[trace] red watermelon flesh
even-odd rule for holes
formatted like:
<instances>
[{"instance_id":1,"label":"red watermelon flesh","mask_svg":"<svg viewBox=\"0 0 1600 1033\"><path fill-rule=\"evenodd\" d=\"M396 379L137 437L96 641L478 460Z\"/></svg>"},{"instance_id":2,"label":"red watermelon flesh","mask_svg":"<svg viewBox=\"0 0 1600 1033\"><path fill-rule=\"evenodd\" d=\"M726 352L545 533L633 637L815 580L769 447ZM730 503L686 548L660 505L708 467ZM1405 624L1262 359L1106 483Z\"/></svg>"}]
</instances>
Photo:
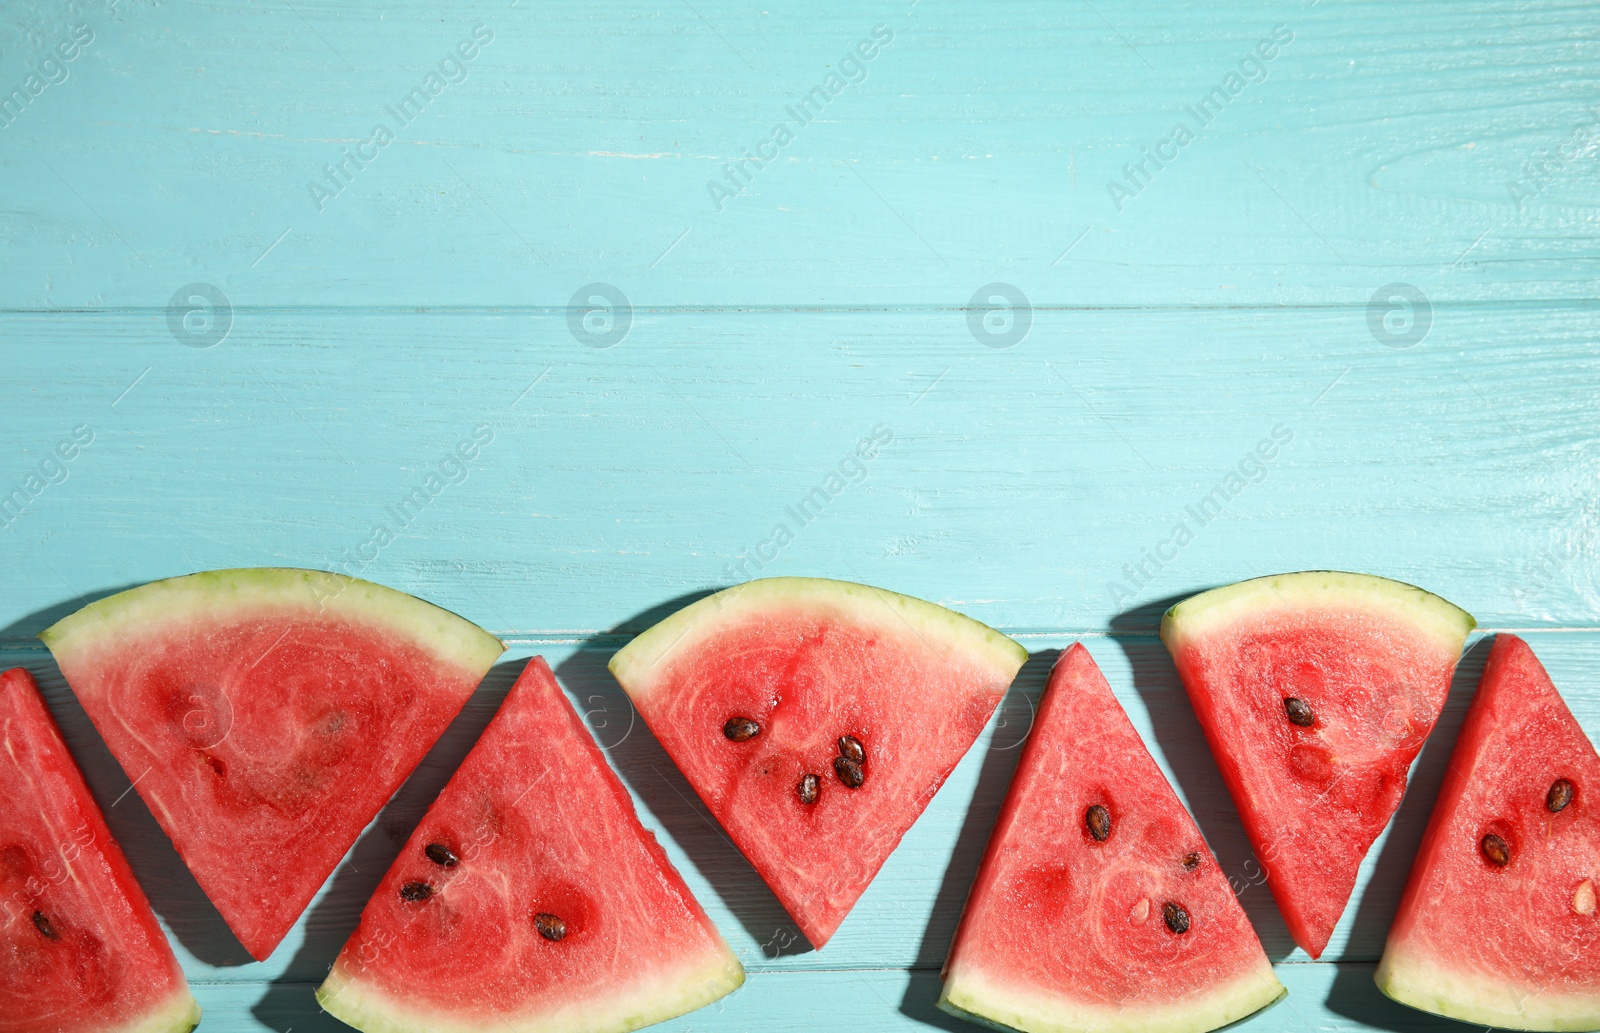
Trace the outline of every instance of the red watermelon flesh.
<instances>
[{"instance_id":1,"label":"red watermelon flesh","mask_svg":"<svg viewBox=\"0 0 1600 1033\"><path fill-rule=\"evenodd\" d=\"M811 578L775 578L753 581L700 600L646 631L612 658L611 669L665 749L814 946L824 945L984 726L1028 654L1019 644L970 619L935 605L863 585ZM853 775L845 750L862 750ZM741 720L759 730L740 739ZM810 803L801 793L814 776Z\"/></svg>"},{"instance_id":2,"label":"red watermelon flesh","mask_svg":"<svg viewBox=\"0 0 1600 1033\"><path fill-rule=\"evenodd\" d=\"M1600 758L1528 644L1514 636L1499 633L1461 731L1375 978L1382 991L1404 1004L1476 1024L1527 1030L1600 1030L1600 913L1595 904L1600 882Z\"/></svg>"},{"instance_id":3,"label":"red watermelon flesh","mask_svg":"<svg viewBox=\"0 0 1600 1033\"><path fill-rule=\"evenodd\" d=\"M90 718L210 899L253 957L263 960L277 946L363 829L445 729L504 647L495 638L454 614L380 585L316 571L261 569L216 571L152 583L91 604L41 634Z\"/></svg>"},{"instance_id":4,"label":"red watermelon flesh","mask_svg":"<svg viewBox=\"0 0 1600 1033\"><path fill-rule=\"evenodd\" d=\"M1050 678L946 962L940 1007L976 1021L1037 1033L1097 1030L1103 1033L1202 1033L1252 1014L1285 994L1240 904L1197 828L1125 714L1087 649L1076 643L1060 658Z\"/></svg>"},{"instance_id":5,"label":"red watermelon flesh","mask_svg":"<svg viewBox=\"0 0 1600 1033\"><path fill-rule=\"evenodd\" d=\"M596 1033L629 1030L691 1011L726 995L743 983L743 970L652 836L639 822L630 798L564 696L543 659L531 659L492 722L420 823L363 912L361 921L317 995L326 1010L353 1026L374 1033L480 1033L485 1030Z\"/></svg>"},{"instance_id":6,"label":"red watermelon flesh","mask_svg":"<svg viewBox=\"0 0 1600 1033\"><path fill-rule=\"evenodd\" d=\"M1412 763L1442 710L1456 663L1474 620L1459 608L1414 586L1366 575L1332 572L1306 572L1255 579L1198 595L1171 608L1161 622L1163 635L1292 937L1310 956L1319 958L1344 910L1364 856L1400 804Z\"/></svg>"},{"instance_id":7,"label":"red watermelon flesh","mask_svg":"<svg viewBox=\"0 0 1600 1033\"><path fill-rule=\"evenodd\" d=\"M0 1033L187 1033L201 1016L174 956L42 700L31 676L19 667L0 674L0 907L5 915L0 937Z\"/></svg>"}]
</instances>

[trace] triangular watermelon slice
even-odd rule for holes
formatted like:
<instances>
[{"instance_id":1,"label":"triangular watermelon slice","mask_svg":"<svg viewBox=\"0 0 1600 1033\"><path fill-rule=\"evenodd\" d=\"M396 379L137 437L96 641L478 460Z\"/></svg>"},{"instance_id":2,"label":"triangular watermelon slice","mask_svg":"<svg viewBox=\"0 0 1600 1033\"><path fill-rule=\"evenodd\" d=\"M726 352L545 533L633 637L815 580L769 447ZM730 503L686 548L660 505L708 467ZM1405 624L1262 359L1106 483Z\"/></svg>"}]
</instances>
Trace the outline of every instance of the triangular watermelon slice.
<instances>
[{"instance_id":1,"label":"triangular watermelon slice","mask_svg":"<svg viewBox=\"0 0 1600 1033\"><path fill-rule=\"evenodd\" d=\"M1128 719L1087 649L1080 642L1061 656L1050 678L946 962L940 1008L983 1023L1037 1033L1203 1033L1252 1014L1285 994L1238 900L1192 820Z\"/></svg>"},{"instance_id":2,"label":"triangular watermelon slice","mask_svg":"<svg viewBox=\"0 0 1600 1033\"><path fill-rule=\"evenodd\" d=\"M172 951L27 671L17 668L0 674L0 913L0 1029L10 1033L188 1033L201 1017Z\"/></svg>"},{"instance_id":3,"label":"triangular watermelon slice","mask_svg":"<svg viewBox=\"0 0 1600 1033\"><path fill-rule=\"evenodd\" d=\"M357 837L442 733L504 647L496 638L460 617L405 594L365 581L317 571L265 568L215 571L155 582L90 604L41 633L86 712L212 902L252 956L263 960L277 946Z\"/></svg>"},{"instance_id":4,"label":"triangular watermelon slice","mask_svg":"<svg viewBox=\"0 0 1600 1033\"><path fill-rule=\"evenodd\" d=\"M816 948L824 945L984 726L1027 656L1023 647L980 623L933 604L867 586L813 578L774 578L748 582L698 601L644 632L613 657L610 668L673 760Z\"/></svg>"},{"instance_id":5,"label":"triangular watermelon slice","mask_svg":"<svg viewBox=\"0 0 1600 1033\"><path fill-rule=\"evenodd\" d=\"M1167 610L1160 634L1172 656L1292 937L1313 959L1320 956L1351 895L1362 859L1401 802L1411 764L1440 714L1473 617L1455 606L1414 586L1362 574L1316 571L1264 577L1201 593Z\"/></svg>"},{"instance_id":6,"label":"triangular watermelon slice","mask_svg":"<svg viewBox=\"0 0 1600 1033\"><path fill-rule=\"evenodd\" d=\"M1528 1030L1600 1030L1600 802L1600 758L1529 646L1514 636L1499 633L1458 739L1375 979L1386 995L1413 1007L1479 1025Z\"/></svg>"},{"instance_id":7,"label":"triangular watermelon slice","mask_svg":"<svg viewBox=\"0 0 1600 1033\"><path fill-rule=\"evenodd\" d=\"M631 800L540 657L532 658L478 742L426 814L376 891L317 997L331 1014L368 1033L618 1033L684 1014L725 996L744 982L741 966L636 814Z\"/></svg>"}]
</instances>

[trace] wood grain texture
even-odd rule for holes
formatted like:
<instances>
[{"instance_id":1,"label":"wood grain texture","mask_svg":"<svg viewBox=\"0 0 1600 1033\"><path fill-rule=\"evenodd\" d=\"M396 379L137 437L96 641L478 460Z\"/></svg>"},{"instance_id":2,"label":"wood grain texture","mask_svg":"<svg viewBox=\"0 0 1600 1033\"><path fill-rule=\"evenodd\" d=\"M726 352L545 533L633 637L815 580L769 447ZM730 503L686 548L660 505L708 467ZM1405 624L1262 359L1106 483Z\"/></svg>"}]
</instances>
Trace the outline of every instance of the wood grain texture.
<instances>
[{"instance_id":1,"label":"wood grain texture","mask_svg":"<svg viewBox=\"0 0 1600 1033\"><path fill-rule=\"evenodd\" d=\"M779 9L733 1L390 4L25 0L0 7L0 456L0 661L33 669L207 1008L206 1031L337 1031L310 996L390 860L533 652L547 656L663 843L752 974L736 996L666 1027L674 1030L974 1028L936 1013L937 972L1055 651L1083 636L1232 878L1291 996L1247 1024L1261 1030L1445 1028L1378 995L1369 978L1485 651L1484 632L1523 628L1592 737L1600 734L1600 177L1600 51L1588 7L1545 0L1460 3L825 3ZM269 564L345 569L433 600L501 633L513 646L458 721L364 836L274 958L250 963L177 858L32 636L85 601L151 579L215 567ZM948 604L1019 637L1034 654L1000 712L824 952L806 951L775 900L710 819L603 667L630 636L698 595L760 573L864 580ZM1482 623L1396 821L1373 850L1323 963L1293 950L1169 661L1152 633L1172 599L1255 574L1323 567L1370 571L1422 584L1473 612ZM718 204L706 186L782 124L794 135ZM833 71L855 79L809 120L787 112ZM573 294L595 282L617 290L613 307L574 327ZM1163 146L1174 155L1114 198L1126 165ZM843 60L879 26L894 37L858 66ZM1273 58L1240 65L1278 31Z\"/></svg>"},{"instance_id":2,"label":"wood grain texture","mask_svg":"<svg viewBox=\"0 0 1600 1033\"><path fill-rule=\"evenodd\" d=\"M221 284L236 304L560 306L586 281L617 282L638 305L962 305L982 283L1014 281L1039 305L1360 303L1389 281L1418 283L1435 300L1592 297L1597 279L1595 153L1582 127L1600 128L1593 82L1600 52L1585 5L1544 2L1302 5L1240 0L1219 4L823 4L780 10L747 3L551 5L391 3L381 19L342 2L265 5L242 18L232 4L12 3L0 20L9 83L79 23L95 40L3 133L8 196L0 237L34 258L0 285L0 304L13 307L162 306L182 283ZM881 24L894 37L808 125L786 113ZM403 126L388 113L481 24L494 38ZM1187 114L1280 26L1294 37L1204 125ZM1119 208L1107 186L1181 124L1196 137ZM785 123L795 135L718 210L707 187ZM395 136L347 174L336 197L314 201L309 187L380 126ZM1509 189L1533 160L1544 170L1521 196Z\"/></svg>"}]
</instances>

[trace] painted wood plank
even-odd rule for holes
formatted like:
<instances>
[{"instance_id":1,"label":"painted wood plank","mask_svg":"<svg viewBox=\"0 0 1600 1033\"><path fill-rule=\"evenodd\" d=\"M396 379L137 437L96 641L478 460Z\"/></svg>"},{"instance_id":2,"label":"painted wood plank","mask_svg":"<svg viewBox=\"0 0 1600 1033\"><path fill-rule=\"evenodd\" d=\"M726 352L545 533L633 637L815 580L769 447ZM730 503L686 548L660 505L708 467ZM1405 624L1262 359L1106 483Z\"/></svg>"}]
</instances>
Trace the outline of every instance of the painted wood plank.
<instances>
[{"instance_id":1,"label":"painted wood plank","mask_svg":"<svg viewBox=\"0 0 1600 1033\"><path fill-rule=\"evenodd\" d=\"M1593 481L1600 455L1600 303L1441 307L1427 340L1407 350L1379 345L1360 313L1337 309L1039 312L1026 340L1006 350L979 345L958 313L641 312L625 341L607 350L579 346L562 317L513 314L241 311L228 341L207 351L177 346L160 317L115 312L0 315L14 387L0 416L0 499L32 484L39 494L5 516L13 586L0 603L0 635L27 638L87 596L191 570L236 565L332 566L412 591L506 633L644 628L669 601L762 574L804 573L867 581L944 602L991 624L1016 629L1153 629L1164 600L1259 573L1325 567L1372 571L1420 584L1469 609L1487 627L1600 626L1600 522ZM95 439L68 463L51 457L77 427Z\"/></svg>"},{"instance_id":2,"label":"painted wood plank","mask_svg":"<svg viewBox=\"0 0 1600 1033\"><path fill-rule=\"evenodd\" d=\"M545 654L632 793L642 815L750 971L752 984L799 971L854 972L887 969L936 971L944 956L1054 655L1071 637L1025 635L1033 657L980 742L957 769L824 952L810 951L764 885L717 828L603 667L615 643L521 643L496 667L455 725L366 833L278 952L264 963L251 963L205 900L76 705L47 655L12 647L6 662L22 662L38 674L77 758L193 978L205 984L240 984L265 993L273 1015L310 1020L316 1010L301 988L320 980L394 854L497 706L529 651ZM1272 958L1291 971L1376 960L1467 704L1487 653L1488 638L1478 635L1468 649L1443 717L1418 761L1410 790L1394 823L1368 854L1351 905L1318 966L1292 945L1170 663L1158 641L1147 636L1118 634L1087 639L1120 700L1199 823ZM1527 635L1588 732L1600 738L1600 633L1538 632ZM1336 1006L1358 1011L1371 1007L1342 983ZM246 991L216 990L228 1011L250 996Z\"/></svg>"},{"instance_id":3,"label":"painted wood plank","mask_svg":"<svg viewBox=\"0 0 1600 1033\"><path fill-rule=\"evenodd\" d=\"M981 1028L944 1014L935 1007L940 985L936 973L924 970L860 970L769 973L749 980L739 991L710 1007L653 1028L661 1033L711 1033L759 1029L784 1033L844 1027L869 1033L936 1028L958 1033L970 1033ZM1371 964L1277 965L1277 971L1290 996L1232 1028L1255 1031L1302 1030L1339 1031L1377 1028L1402 1033L1440 1033L1465 1027L1399 1005L1382 996L1371 981ZM258 999L261 988L234 984L199 985L195 994L206 1011L203 1028L220 1033L255 1033L264 1028L284 1033L342 1033L349 1029L328 1016L298 1010L298 1002L310 997L313 985L277 984Z\"/></svg>"},{"instance_id":4,"label":"painted wood plank","mask_svg":"<svg viewBox=\"0 0 1600 1033\"><path fill-rule=\"evenodd\" d=\"M244 19L228 5L76 2L10 5L0 17L0 89L57 79L0 118L0 160L7 186L0 236L16 260L0 283L0 307L165 307L182 284L217 285L235 305L566 306L581 284L613 282L640 306L965 306L981 285L1005 280L1039 305L1365 304L1380 286L1403 280L1437 300L1592 297L1596 281L1599 53L1584 6L1532 0L1479 7L1454 3L1285 5L1249 0L1212 4L824 4L784 10L748 3L552 5L477 0L440 12L424 0L388 4L382 19L348 2L264 6ZM853 78L813 116L790 112L838 72ZM773 158L741 167L738 197L712 196L747 153ZM77 56L44 68L58 44Z\"/></svg>"}]
</instances>

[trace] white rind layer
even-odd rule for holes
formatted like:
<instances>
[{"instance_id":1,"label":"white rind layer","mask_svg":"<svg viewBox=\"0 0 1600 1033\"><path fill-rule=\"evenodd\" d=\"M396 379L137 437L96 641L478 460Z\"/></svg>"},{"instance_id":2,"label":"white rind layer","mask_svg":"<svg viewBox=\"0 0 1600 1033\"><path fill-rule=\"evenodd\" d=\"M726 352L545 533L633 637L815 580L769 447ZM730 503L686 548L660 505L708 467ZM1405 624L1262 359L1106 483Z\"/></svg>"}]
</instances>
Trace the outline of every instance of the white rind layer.
<instances>
[{"instance_id":1,"label":"white rind layer","mask_svg":"<svg viewBox=\"0 0 1600 1033\"><path fill-rule=\"evenodd\" d=\"M1485 973L1456 971L1420 956L1390 941L1373 978L1384 995L1413 1008L1480 1026L1559 1033L1586 1033L1600 1029L1600 994L1564 994L1557 989L1530 987L1499 982Z\"/></svg>"},{"instance_id":2,"label":"white rind layer","mask_svg":"<svg viewBox=\"0 0 1600 1033\"><path fill-rule=\"evenodd\" d=\"M120 1027L108 1033L188 1033L200 1023L201 1010L187 987L183 985L166 1002L125 1026Z\"/></svg>"},{"instance_id":3,"label":"white rind layer","mask_svg":"<svg viewBox=\"0 0 1600 1033\"><path fill-rule=\"evenodd\" d=\"M504 645L483 629L456 614L396 590L359 579L321 571L290 568L241 568L205 572L157 581L90 603L38 635L56 656L83 654L105 647L122 648L152 628L208 622L237 613L303 612L391 631L425 646L431 656L482 674L504 650Z\"/></svg>"},{"instance_id":4,"label":"white rind layer","mask_svg":"<svg viewBox=\"0 0 1600 1033\"><path fill-rule=\"evenodd\" d=\"M1380 614L1417 628L1444 651L1459 653L1468 633L1477 625L1475 619L1468 613L1436 595L1409 584L1375 576L1333 571L1306 571L1257 578L1201 593L1172 606L1163 617L1159 634L1171 652L1188 643L1201 640L1240 621L1274 611L1318 611L1339 610Z\"/></svg>"},{"instance_id":5,"label":"white rind layer","mask_svg":"<svg viewBox=\"0 0 1600 1033\"><path fill-rule=\"evenodd\" d=\"M913 633L925 644L951 650L991 667L997 680L1008 684L1029 656L1023 646L982 623L932 603L866 585L819 578L783 577L752 581L721 591L683 608L638 636L614 656L608 666L631 697L647 696L654 687L662 659L678 650L692 651L699 638L750 616L777 609L799 608L825 613L852 624L881 627L885 633L900 638Z\"/></svg>"},{"instance_id":6,"label":"white rind layer","mask_svg":"<svg viewBox=\"0 0 1600 1033\"><path fill-rule=\"evenodd\" d=\"M739 988L744 982L744 969L728 947L724 945L676 971L661 972L622 991L607 990L596 999L571 1003L555 1010L514 1012L451 1012L413 1007L348 973L341 962L336 964L315 996L329 1014L365 1033L623 1033L689 1013L711 1003Z\"/></svg>"},{"instance_id":7,"label":"white rind layer","mask_svg":"<svg viewBox=\"0 0 1600 1033\"><path fill-rule=\"evenodd\" d=\"M1234 981L1198 997L1190 996L1170 1004L1115 1008L1087 1003L1064 996L1045 994L994 979L970 965L953 964L946 974L938 1006L944 1011L997 1029L1039 1033L1205 1033L1242 1019L1281 999L1287 993L1264 958L1258 966Z\"/></svg>"}]
</instances>

